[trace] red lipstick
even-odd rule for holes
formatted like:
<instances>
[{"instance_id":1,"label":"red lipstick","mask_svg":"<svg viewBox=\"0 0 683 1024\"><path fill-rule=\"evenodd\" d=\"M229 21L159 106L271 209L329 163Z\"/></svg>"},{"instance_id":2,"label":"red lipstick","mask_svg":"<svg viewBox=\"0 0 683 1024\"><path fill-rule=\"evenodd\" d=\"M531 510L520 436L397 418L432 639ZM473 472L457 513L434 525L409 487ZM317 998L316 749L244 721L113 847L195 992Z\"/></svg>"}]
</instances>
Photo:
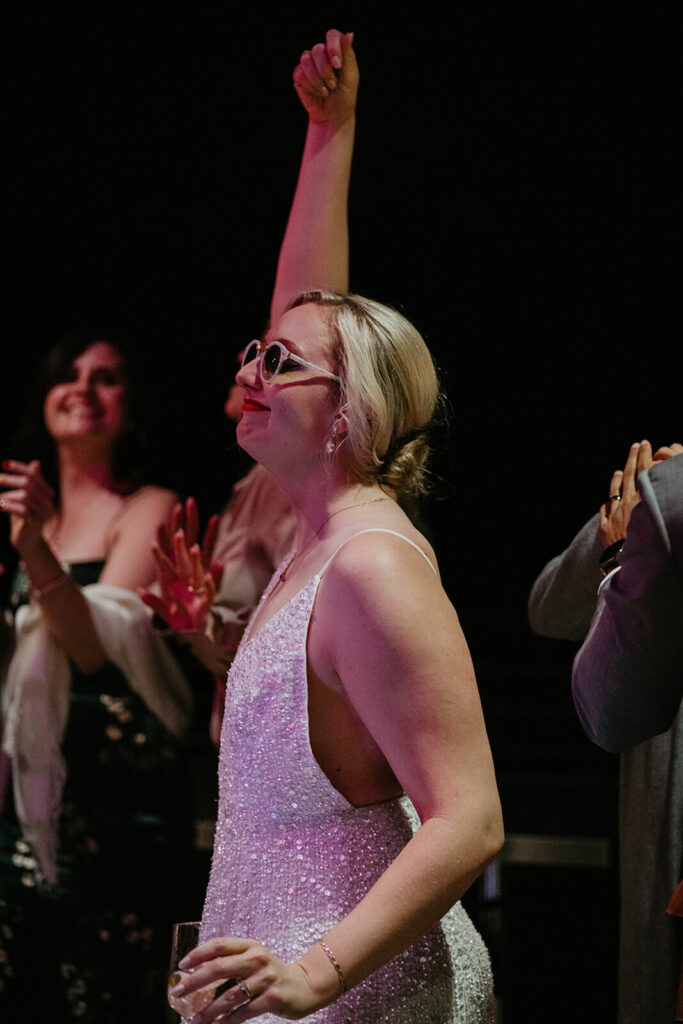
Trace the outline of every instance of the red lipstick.
<instances>
[{"instance_id":1,"label":"red lipstick","mask_svg":"<svg viewBox=\"0 0 683 1024\"><path fill-rule=\"evenodd\" d=\"M242 412L251 411L268 411L268 407L260 403L251 396L246 396L243 402L242 408Z\"/></svg>"}]
</instances>

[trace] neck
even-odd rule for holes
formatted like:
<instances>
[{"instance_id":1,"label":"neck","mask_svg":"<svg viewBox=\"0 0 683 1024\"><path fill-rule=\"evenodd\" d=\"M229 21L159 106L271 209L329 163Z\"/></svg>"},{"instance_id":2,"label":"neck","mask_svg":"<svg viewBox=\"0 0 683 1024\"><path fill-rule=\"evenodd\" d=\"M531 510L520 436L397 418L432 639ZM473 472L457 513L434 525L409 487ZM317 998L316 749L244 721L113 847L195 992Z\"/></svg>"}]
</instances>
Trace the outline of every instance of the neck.
<instances>
[{"instance_id":1,"label":"neck","mask_svg":"<svg viewBox=\"0 0 683 1024\"><path fill-rule=\"evenodd\" d=\"M295 565L315 548L316 542L325 538L327 530L335 528L327 525L338 513L342 519L342 513L381 501L391 500L378 486L368 486L360 484L347 485L345 489L334 495L328 495L325 501L319 498L304 511L299 507L299 522L296 547L292 556L280 571L278 583L283 583Z\"/></svg>"},{"instance_id":2,"label":"neck","mask_svg":"<svg viewBox=\"0 0 683 1024\"><path fill-rule=\"evenodd\" d=\"M295 546L298 553L312 543L315 538L325 534L325 521L344 507L364 504L386 494L377 484L368 485L350 477L344 459L338 456L331 459L322 453L308 458L284 459L280 450L274 458L264 458L262 464L278 482L288 498L297 518L298 524Z\"/></svg>"},{"instance_id":3,"label":"neck","mask_svg":"<svg viewBox=\"0 0 683 1024\"><path fill-rule=\"evenodd\" d=\"M82 502L88 494L104 491L113 492L117 490L110 459L103 459L101 455L84 456L84 452L76 452L66 446L61 446L58 453L58 463L60 490L60 505L63 510L76 502Z\"/></svg>"},{"instance_id":4,"label":"neck","mask_svg":"<svg viewBox=\"0 0 683 1024\"><path fill-rule=\"evenodd\" d=\"M343 483L323 491L319 488L314 489L304 497L300 492L293 503L298 515L299 525L297 537L297 547L300 551L315 539L325 536L328 521L331 529L336 521L332 518L344 510L359 507L385 497L384 492L376 485L367 485L357 482L344 481Z\"/></svg>"}]
</instances>

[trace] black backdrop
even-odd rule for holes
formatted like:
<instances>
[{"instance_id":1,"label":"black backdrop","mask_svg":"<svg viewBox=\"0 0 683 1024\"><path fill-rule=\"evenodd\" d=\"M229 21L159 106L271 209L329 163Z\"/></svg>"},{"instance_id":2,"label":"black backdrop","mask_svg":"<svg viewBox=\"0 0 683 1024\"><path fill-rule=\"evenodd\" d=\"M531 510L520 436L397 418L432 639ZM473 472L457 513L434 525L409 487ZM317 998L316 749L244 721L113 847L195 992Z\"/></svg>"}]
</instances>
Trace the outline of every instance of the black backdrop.
<instances>
[{"instance_id":1,"label":"black backdrop","mask_svg":"<svg viewBox=\"0 0 683 1024\"><path fill-rule=\"evenodd\" d=\"M678 113L674 91L673 24L657 4L632 14L612 6L401 3L231 4L215 2L163 9L158 5L24 6L5 13L5 282L1 451L7 450L37 358L60 333L83 320L111 319L135 329L154 377L149 400L163 425L157 435L157 480L197 496L205 514L222 504L243 465L221 411L237 351L265 321L277 252L296 173L306 123L289 81L298 55L332 26L354 30L362 77L351 205L352 287L400 307L424 331L441 369L453 412L434 465L441 480L427 514L446 582L473 648L501 775L566 776L565 758L611 780L615 760L592 750L575 723L568 692L569 646L531 636L524 609L530 585L547 558L561 549L603 499L612 470L623 462L630 442L648 436L656 445L680 439L680 346L676 297L677 205L670 159ZM507 826L557 832L563 804L556 791L527 816L510 800ZM546 753L528 765L533 746ZM568 831L582 831L580 813ZM612 789L600 809L612 808Z\"/></svg>"}]
</instances>

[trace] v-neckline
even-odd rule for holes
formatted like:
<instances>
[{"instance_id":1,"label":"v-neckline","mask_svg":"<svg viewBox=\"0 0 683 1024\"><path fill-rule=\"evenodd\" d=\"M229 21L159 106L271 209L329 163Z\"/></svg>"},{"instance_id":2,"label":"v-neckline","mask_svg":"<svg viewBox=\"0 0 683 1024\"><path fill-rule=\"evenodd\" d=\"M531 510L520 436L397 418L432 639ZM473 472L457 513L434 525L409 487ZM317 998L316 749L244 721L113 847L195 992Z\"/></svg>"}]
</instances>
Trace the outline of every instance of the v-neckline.
<instances>
[{"instance_id":1,"label":"v-neckline","mask_svg":"<svg viewBox=\"0 0 683 1024\"><path fill-rule=\"evenodd\" d=\"M250 627L256 619L261 609L270 596L275 587L281 572L286 570L296 555L296 549L292 549L281 562L268 585L264 591L244 634L242 645L245 647L258 637L265 628L304 591L318 578L319 573L315 574L272 614L263 622L254 633Z\"/></svg>"}]
</instances>

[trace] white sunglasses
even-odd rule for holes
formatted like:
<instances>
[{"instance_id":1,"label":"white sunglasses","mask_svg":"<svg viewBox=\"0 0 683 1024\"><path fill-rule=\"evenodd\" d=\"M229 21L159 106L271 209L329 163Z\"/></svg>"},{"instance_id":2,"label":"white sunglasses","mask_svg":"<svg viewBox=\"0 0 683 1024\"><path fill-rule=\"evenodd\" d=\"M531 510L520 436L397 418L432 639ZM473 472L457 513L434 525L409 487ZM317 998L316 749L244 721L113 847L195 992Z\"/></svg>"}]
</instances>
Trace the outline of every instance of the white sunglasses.
<instances>
[{"instance_id":1,"label":"white sunglasses","mask_svg":"<svg viewBox=\"0 0 683 1024\"><path fill-rule=\"evenodd\" d=\"M287 350L281 342L275 341L267 343L256 340L252 340L245 348L241 363L242 367L255 359L258 359L258 370L261 380L265 384L271 383L278 375L287 361L292 361L315 370L319 373L331 379L341 383L341 378L335 374Z\"/></svg>"}]
</instances>

